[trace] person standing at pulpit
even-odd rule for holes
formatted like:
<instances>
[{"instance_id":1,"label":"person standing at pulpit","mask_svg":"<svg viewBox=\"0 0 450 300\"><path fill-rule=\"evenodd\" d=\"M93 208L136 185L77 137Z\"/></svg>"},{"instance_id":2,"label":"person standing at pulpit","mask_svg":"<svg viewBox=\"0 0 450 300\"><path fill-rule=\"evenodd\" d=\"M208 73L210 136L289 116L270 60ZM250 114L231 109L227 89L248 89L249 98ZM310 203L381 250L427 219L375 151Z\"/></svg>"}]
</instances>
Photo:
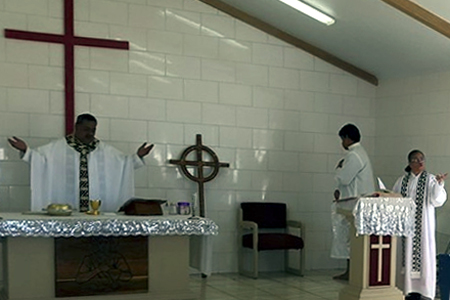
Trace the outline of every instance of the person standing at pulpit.
<instances>
[{"instance_id":1,"label":"person standing at pulpit","mask_svg":"<svg viewBox=\"0 0 450 300\"><path fill-rule=\"evenodd\" d=\"M113 147L95 138L97 119L92 114L82 114L77 117L73 134L32 150L22 139L15 137L8 138L9 144L21 152L22 159L31 165L31 210L39 211L51 203L70 203L74 209L86 212L89 208L89 199L102 199L102 211L116 211L123 203L134 195L134 170L145 165L143 158L150 153L154 145L143 144L134 155L125 155Z\"/></svg>"},{"instance_id":2,"label":"person standing at pulpit","mask_svg":"<svg viewBox=\"0 0 450 300\"><path fill-rule=\"evenodd\" d=\"M419 150L413 150L408 155L408 165L405 169L406 174L398 178L393 188L394 192L399 193L404 197L410 197L416 202L415 223L415 235L412 237L403 238L399 246L400 257L398 261L401 265L398 272L398 285L402 289L406 296L405 300L419 300L426 297L434 300L436 285L436 256L435 233L435 207L439 207L443 205L447 198L447 194L444 188L444 181L447 177L447 173L434 175L429 173L425 170L425 156L423 152Z\"/></svg>"},{"instance_id":3,"label":"person standing at pulpit","mask_svg":"<svg viewBox=\"0 0 450 300\"><path fill-rule=\"evenodd\" d=\"M335 169L335 179L337 186L334 192L334 199L337 200L345 198L358 197L364 195L373 193L375 189L372 168L369 158L364 148L360 143L361 137L359 129L354 124L347 124L340 129L338 134L341 139L342 146L347 152L344 158L339 161ZM333 236L331 252L331 257L338 259L347 259L347 267L344 273L333 277L334 279L349 280L350 250L350 238L349 234L350 228L350 224L346 218L342 215L337 213L336 201L332 203L332 218Z\"/></svg>"}]
</instances>

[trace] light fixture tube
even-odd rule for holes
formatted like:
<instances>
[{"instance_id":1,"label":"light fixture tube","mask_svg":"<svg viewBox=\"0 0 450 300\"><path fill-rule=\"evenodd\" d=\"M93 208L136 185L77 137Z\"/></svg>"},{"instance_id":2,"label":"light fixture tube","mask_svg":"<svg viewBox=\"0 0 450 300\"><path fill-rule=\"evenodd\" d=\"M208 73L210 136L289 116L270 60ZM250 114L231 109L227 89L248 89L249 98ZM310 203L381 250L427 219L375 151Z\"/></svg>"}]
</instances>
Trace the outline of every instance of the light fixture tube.
<instances>
[{"instance_id":1,"label":"light fixture tube","mask_svg":"<svg viewBox=\"0 0 450 300\"><path fill-rule=\"evenodd\" d=\"M334 24L335 20L327 15L321 12L315 8L309 5L304 3L297 0L278 0L305 14L324 24L328 26Z\"/></svg>"}]
</instances>

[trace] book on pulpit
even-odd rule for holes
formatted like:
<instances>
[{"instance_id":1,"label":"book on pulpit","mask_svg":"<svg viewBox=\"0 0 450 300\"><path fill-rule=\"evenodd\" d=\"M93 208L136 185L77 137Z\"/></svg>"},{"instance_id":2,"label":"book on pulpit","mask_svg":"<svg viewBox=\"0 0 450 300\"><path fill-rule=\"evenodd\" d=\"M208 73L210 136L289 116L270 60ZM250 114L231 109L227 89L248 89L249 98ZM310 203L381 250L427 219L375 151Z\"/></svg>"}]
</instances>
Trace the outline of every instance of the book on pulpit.
<instances>
[{"instance_id":1,"label":"book on pulpit","mask_svg":"<svg viewBox=\"0 0 450 300\"><path fill-rule=\"evenodd\" d=\"M378 187L379 187L379 191L386 194L390 194L394 192L392 191L387 189L383 182L382 181L380 177L377 177Z\"/></svg>"},{"instance_id":2,"label":"book on pulpit","mask_svg":"<svg viewBox=\"0 0 450 300\"><path fill-rule=\"evenodd\" d=\"M359 199L361 197L349 197L345 198L335 199L334 202L346 202Z\"/></svg>"},{"instance_id":3,"label":"book on pulpit","mask_svg":"<svg viewBox=\"0 0 450 300\"><path fill-rule=\"evenodd\" d=\"M379 185L379 190L372 194L375 197L395 198L400 198L404 197L402 195L391 190L387 189L382 181L379 177L377 177L378 187Z\"/></svg>"},{"instance_id":4,"label":"book on pulpit","mask_svg":"<svg viewBox=\"0 0 450 300\"><path fill-rule=\"evenodd\" d=\"M397 194L392 191L387 189L380 177L377 177L378 189L376 192L362 195L357 197L349 197L337 199L334 200L334 202L345 202L357 200L362 197L368 197L366 198L375 197L389 197L398 196L398 194Z\"/></svg>"}]
</instances>

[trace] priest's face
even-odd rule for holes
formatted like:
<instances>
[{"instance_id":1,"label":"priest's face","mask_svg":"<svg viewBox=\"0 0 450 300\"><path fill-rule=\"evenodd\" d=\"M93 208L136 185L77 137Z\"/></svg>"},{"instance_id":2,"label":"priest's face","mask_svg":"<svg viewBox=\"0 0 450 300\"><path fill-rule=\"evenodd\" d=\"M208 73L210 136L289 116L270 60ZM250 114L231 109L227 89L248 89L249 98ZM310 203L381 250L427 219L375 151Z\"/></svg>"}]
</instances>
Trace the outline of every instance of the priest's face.
<instances>
[{"instance_id":1,"label":"priest's face","mask_svg":"<svg viewBox=\"0 0 450 300\"><path fill-rule=\"evenodd\" d=\"M421 153L415 153L411 158L410 162L409 160L409 165L411 169L411 172L417 175L418 174L425 170L425 158L423 154Z\"/></svg>"},{"instance_id":2,"label":"priest's face","mask_svg":"<svg viewBox=\"0 0 450 300\"><path fill-rule=\"evenodd\" d=\"M348 150L349 146L353 144L354 142L350 138L346 137L341 137L342 143L342 147L347 150Z\"/></svg>"},{"instance_id":3,"label":"priest's face","mask_svg":"<svg viewBox=\"0 0 450 300\"><path fill-rule=\"evenodd\" d=\"M78 124L75 125L75 130L74 134L76 138L82 142L82 143L87 144L91 143L95 138L96 129L97 123L93 121L83 121L82 123Z\"/></svg>"}]
</instances>

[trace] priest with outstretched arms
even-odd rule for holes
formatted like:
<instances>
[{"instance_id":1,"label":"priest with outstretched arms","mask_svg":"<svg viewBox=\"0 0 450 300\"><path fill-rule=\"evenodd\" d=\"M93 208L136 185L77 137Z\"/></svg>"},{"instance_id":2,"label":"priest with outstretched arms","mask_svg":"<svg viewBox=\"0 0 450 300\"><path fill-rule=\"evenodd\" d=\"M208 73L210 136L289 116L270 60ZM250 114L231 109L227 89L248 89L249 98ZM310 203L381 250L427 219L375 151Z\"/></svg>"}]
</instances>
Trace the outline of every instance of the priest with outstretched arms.
<instances>
[{"instance_id":1,"label":"priest with outstretched arms","mask_svg":"<svg viewBox=\"0 0 450 300\"><path fill-rule=\"evenodd\" d=\"M90 114L82 114L77 117L73 134L32 150L22 139L15 137L7 138L10 145L21 152L21 158L31 165L31 210L40 211L51 203L67 203L80 211L89 211L89 199L102 199L102 211L117 211L124 202L134 196L134 170L145 165L144 158L152 150L153 146L146 143L139 147L136 154L130 155L125 155L113 147L95 138L97 123L96 118Z\"/></svg>"}]
</instances>

